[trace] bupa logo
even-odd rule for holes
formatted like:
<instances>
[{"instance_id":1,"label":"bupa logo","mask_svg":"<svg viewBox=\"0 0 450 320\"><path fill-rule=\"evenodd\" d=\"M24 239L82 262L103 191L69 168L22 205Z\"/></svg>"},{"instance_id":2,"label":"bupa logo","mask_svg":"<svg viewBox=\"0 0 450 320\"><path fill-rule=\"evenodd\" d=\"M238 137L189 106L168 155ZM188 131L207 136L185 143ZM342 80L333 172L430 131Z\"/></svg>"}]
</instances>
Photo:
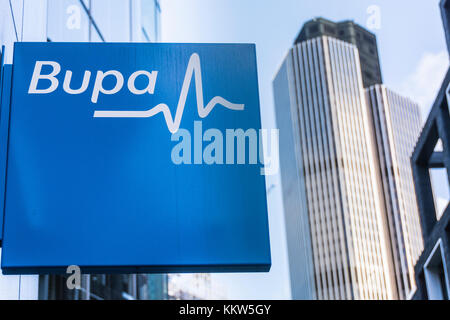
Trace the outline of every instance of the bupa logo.
<instances>
[{"instance_id":1,"label":"bupa logo","mask_svg":"<svg viewBox=\"0 0 450 320\"><path fill-rule=\"evenodd\" d=\"M93 119L102 118L151 118L161 113L168 129L171 134L170 143L174 143L170 156L172 163L176 165L233 165L237 164L262 165L261 174L274 174L278 172L279 165L275 156L278 151L279 134L277 129L261 129L258 122L254 122L258 127L248 126L244 129L235 124L241 124L241 118L230 127L224 129L222 123L218 123L221 128L211 126L214 122L203 125L202 121L194 120L192 130L180 127L187 103L188 95L191 90L195 92L195 102L198 115L200 120L207 117L215 107L221 107L233 111L243 111L246 106L242 103L234 103L220 96L215 96L206 103L204 100L201 61L198 53L194 53L189 56L181 88L177 88L177 96L178 100L174 114L166 103L160 101L155 105L146 106L140 110L94 110L92 115ZM95 107L102 95L113 95L125 90L134 95L154 95L158 78L161 70L139 70L132 72L126 80L124 74L117 70L101 71L81 70L85 73L74 75L73 70L66 70L63 75L61 65L55 61L36 61L28 89L28 94L50 94L58 89L62 80L62 90L69 95L80 95L92 88L90 95L90 101ZM249 117L247 113L242 119L243 127ZM161 79L160 83L166 86L165 79ZM215 90L221 90L219 85ZM251 111L250 106L247 111Z\"/></svg>"},{"instance_id":2,"label":"bupa logo","mask_svg":"<svg viewBox=\"0 0 450 320\"><path fill-rule=\"evenodd\" d=\"M98 110L94 111L93 118L147 118L152 117L159 113L163 114L166 123L169 131L173 133L177 132L180 126L190 86L193 79L196 91L197 112L200 118L206 118L216 105L220 105L231 110L244 110L244 104L232 103L220 96L216 96L209 101L206 105L204 104L203 87L200 58L197 53L193 53L189 60L177 106L174 118L167 104L161 103L146 110L142 111L124 110L118 111ZM58 62L52 61L36 61L28 92L30 94L48 94L53 92L59 87L59 81L57 77L61 72L61 66ZM125 80L123 75L120 71L114 70L105 71L97 71L94 81L94 85L91 97L91 103L97 104L100 94L111 95L118 93L124 86ZM139 70L131 74L127 81L127 88L132 94L136 95L153 94L155 89L158 73L158 71ZM81 86L77 89L73 89L71 82L73 72L70 70L66 70L63 83L63 90L67 93L73 95L85 93L91 81L92 71L85 70ZM103 82L108 77L112 77L116 80L113 88L109 89L104 88ZM147 86L142 88L136 88L136 78L143 77L147 79ZM44 89L38 89L38 85L41 80L49 80L51 85ZM53 70L48 74L42 74L43 66L50 66Z\"/></svg>"}]
</instances>

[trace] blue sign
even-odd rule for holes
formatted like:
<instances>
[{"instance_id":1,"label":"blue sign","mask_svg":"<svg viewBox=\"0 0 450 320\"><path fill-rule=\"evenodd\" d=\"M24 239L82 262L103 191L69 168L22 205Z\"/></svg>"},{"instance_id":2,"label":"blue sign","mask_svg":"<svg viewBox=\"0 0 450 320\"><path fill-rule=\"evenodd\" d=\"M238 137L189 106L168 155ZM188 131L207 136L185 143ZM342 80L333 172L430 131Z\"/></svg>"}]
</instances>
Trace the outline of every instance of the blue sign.
<instances>
[{"instance_id":1,"label":"blue sign","mask_svg":"<svg viewBox=\"0 0 450 320\"><path fill-rule=\"evenodd\" d=\"M1 195L5 195L4 194L6 167L6 157L7 133L9 117L9 112L11 81L11 65L4 65L4 58L5 48L3 45L0 51L0 245L2 245L3 233L3 217L4 199Z\"/></svg>"},{"instance_id":2,"label":"blue sign","mask_svg":"<svg viewBox=\"0 0 450 320\"><path fill-rule=\"evenodd\" d=\"M27 274L65 271L69 265L78 265L83 272L177 272L268 271L271 266L265 183L261 159L261 129L255 49L254 45L236 44L174 44L16 43L14 53L6 174L4 233L2 256L2 269L5 274Z\"/></svg>"}]
</instances>

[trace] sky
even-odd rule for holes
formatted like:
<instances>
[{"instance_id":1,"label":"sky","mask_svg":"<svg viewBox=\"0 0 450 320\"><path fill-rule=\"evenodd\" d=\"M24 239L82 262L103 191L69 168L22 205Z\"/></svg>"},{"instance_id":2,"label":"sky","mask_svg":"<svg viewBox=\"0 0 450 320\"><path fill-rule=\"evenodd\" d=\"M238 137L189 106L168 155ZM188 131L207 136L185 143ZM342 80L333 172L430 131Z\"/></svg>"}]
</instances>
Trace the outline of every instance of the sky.
<instances>
[{"instance_id":1,"label":"sky","mask_svg":"<svg viewBox=\"0 0 450 320\"><path fill-rule=\"evenodd\" d=\"M448 66L448 57L438 4L439 0L310 0L161 0L161 26L163 42L226 43L256 43L262 119L263 127L276 128L272 89L272 80L303 24L312 18L321 17L336 21L345 20L353 20L364 27L373 16L368 9L372 6L378 6L380 15L379 28L372 30L377 36L384 84L390 88L417 101L421 106L423 122L430 109ZM269 222L272 258L272 267L270 273L242 274L216 274L212 277L219 287L224 289L227 299L290 299L290 294L283 212L279 176L267 177Z\"/></svg>"}]
</instances>

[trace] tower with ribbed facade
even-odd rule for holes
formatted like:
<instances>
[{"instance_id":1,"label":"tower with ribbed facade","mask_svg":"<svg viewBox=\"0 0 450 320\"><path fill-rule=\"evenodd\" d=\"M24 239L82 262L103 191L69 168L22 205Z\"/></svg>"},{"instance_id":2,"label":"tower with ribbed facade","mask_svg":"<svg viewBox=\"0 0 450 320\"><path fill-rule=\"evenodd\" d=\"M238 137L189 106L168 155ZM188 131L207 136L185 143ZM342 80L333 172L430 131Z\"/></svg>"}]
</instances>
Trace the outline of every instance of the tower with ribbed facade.
<instances>
[{"instance_id":1,"label":"tower with ribbed facade","mask_svg":"<svg viewBox=\"0 0 450 320\"><path fill-rule=\"evenodd\" d=\"M295 293L297 283L292 283L293 298L344 299L390 299L395 298L389 253L386 225L382 211L379 185L376 174L374 148L370 132L370 119L365 99L357 48L353 45L330 37L321 36L296 44L290 51L274 82L277 119L286 123L291 122L290 128L279 123L280 133L280 158L293 151L285 141L292 140L295 146L295 160L299 181L297 193L304 195L301 208L286 211L286 225L296 226L300 215L305 229L309 229L308 245L310 249L302 262L295 265L290 262L290 272L302 274L310 279L309 292ZM284 186L286 180L295 178L282 167L284 160L280 159L284 201L288 202L298 195L286 192ZM296 240L291 238L297 231L287 230L289 257L301 254ZM288 87L289 104L282 103L277 93L279 87ZM281 120L290 115L291 121Z\"/></svg>"},{"instance_id":2,"label":"tower with ribbed facade","mask_svg":"<svg viewBox=\"0 0 450 320\"><path fill-rule=\"evenodd\" d=\"M366 89L366 97L372 120L374 137L376 144L376 159L378 160L379 176L381 183L385 209L387 213L387 220L391 245L395 277L400 299L406 299L415 289L414 267L423 249L423 241L417 204L415 194L410 158L418 138L421 125L420 109L419 105L410 99L400 95L382 85L375 85Z\"/></svg>"},{"instance_id":3,"label":"tower with ribbed facade","mask_svg":"<svg viewBox=\"0 0 450 320\"><path fill-rule=\"evenodd\" d=\"M418 105L388 89L383 85L375 35L351 21L337 23L321 18L306 22L284 60L273 81L277 125L280 130L280 170L285 219L292 298L297 299L406 299L414 289L414 264L423 247L409 159L420 127L420 121Z\"/></svg>"}]
</instances>

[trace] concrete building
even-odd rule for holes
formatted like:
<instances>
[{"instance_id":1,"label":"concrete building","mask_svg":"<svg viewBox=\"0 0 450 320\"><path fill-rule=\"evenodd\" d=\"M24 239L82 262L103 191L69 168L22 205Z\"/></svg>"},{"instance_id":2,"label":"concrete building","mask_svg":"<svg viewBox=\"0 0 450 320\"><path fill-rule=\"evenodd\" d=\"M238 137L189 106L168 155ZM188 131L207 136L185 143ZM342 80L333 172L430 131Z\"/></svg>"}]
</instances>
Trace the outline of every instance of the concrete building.
<instances>
[{"instance_id":1,"label":"concrete building","mask_svg":"<svg viewBox=\"0 0 450 320\"><path fill-rule=\"evenodd\" d=\"M129 42L153 42L159 40L160 30L160 8L158 0L0 0L0 46L5 45L4 63L12 63L14 42L26 41L89 42L108 42L112 41ZM159 275L83 275L81 290L67 290L64 277L52 275L32 276L8 276L0 275L0 299L121 299L145 299L154 298L163 299L167 297L167 276Z\"/></svg>"},{"instance_id":2,"label":"concrete building","mask_svg":"<svg viewBox=\"0 0 450 320\"><path fill-rule=\"evenodd\" d=\"M296 299L393 299L397 297L392 261L390 257L388 232L377 173L374 142L372 138L369 108L366 103L358 51L355 45L327 36L320 36L316 38L296 43L289 52L274 81L274 90L277 124L280 129L280 163L283 199L284 203L292 297Z\"/></svg>"},{"instance_id":3,"label":"concrete building","mask_svg":"<svg viewBox=\"0 0 450 320\"><path fill-rule=\"evenodd\" d=\"M370 111L377 164L383 199L384 210L389 232L390 246L394 269L395 278L399 299L406 299L415 288L414 266L423 248L423 240L421 234L421 230L410 161L410 157L418 137L421 125L420 108L418 104L396 93L382 85L374 85L366 90L366 99Z\"/></svg>"},{"instance_id":4,"label":"concrete building","mask_svg":"<svg viewBox=\"0 0 450 320\"><path fill-rule=\"evenodd\" d=\"M415 266L417 288L412 299L429 300L448 300L450 296L450 208L449 204L450 194L450 69L446 75L423 128L411 159L422 228L424 243L424 249ZM442 0L440 4L448 48L450 53L450 1Z\"/></svg>"},{"instance_id":5,"label":"concrete building","mask_svg":"<svg viewBox=\"0 0 450 320\"><path fill-rule=\"evenodd\" d=\"M362 75L364 89L373 85L382 83L382 76L376 38L375 35L352 21L344 21L336 23L323 18L316 18L305 23L295 41L295 44L321 36L326 36L342 40L355 45L358 49Z\"/></svg>"},{"instance_id":6,"label":"concrete building","mask_svg":"<svg viewBox=\"0 0 450 320\"><path fill-rule=\"evenodd\" d=\"M401 96L381 84L382 79L375 35L350 21L335 23L322 18L306 22L273 82L277 122L280 132L280 165L285 212L292 293L294 298L343 299L406 299L415 287L414 266L423 247L411 168L409 160L419 132L421 123L418 105L409 99Z\"/></svg>"}]
</instances>

